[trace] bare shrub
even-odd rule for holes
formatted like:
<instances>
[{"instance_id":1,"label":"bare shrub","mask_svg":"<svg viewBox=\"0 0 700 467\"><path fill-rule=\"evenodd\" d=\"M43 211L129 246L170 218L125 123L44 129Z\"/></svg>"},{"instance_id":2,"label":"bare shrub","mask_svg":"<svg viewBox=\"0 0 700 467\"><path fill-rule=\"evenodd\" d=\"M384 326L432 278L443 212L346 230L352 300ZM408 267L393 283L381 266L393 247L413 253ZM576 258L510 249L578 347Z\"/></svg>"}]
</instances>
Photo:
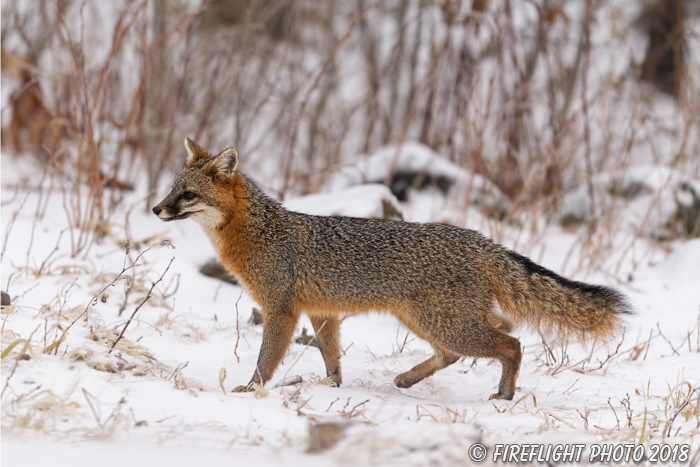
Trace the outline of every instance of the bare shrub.
<instances>
[{"instance_id":1,"label":"bare shrub","mask_svg":"<svg viewBox=\"0 0 700 467\"><path fill-rule=\"evenodd\" d=\"M324 190L329 176L382 146L418 140L450 160L493 182L513 202L505 218L536 238L542 221L556 222L563 197L578 186L587 186L590 215L580 245L581 269L601 266L620 209L626 208L613 186L601 192L590 180L603 171L623 180L639 150L675 171L698 177L699 163L687 155L697 152L698 139L694 116L699 105L693 71L698 64L684 59L673 77L676 115L668 120L653 105L658 96L641 81L650 65L640 62L643 51L626 46L643 36L637 26L644 12L633 0L561 2L555 0L484 2L406 0L338 2L250 0L207 0L200 3L135 0L116 2L8 2L3 17L3 54L24 58L27 80L8 81L18 97L27 94L27 83L41 87L44 113L65 123L53 152L59 154L53 175L64 194L73 255L86 252L105 235L109 219L126 189L145 189L147 210L156 191L181 167L180 142L188 134L210 149L236 145L246 159L246 169L278 198ZM680 19L673 38L694 48L697 39ZM667 145L656 147L654 134L667 133ZM464 211L471 207L471 190L467 190Z\"/></svg>"}]
</instances>

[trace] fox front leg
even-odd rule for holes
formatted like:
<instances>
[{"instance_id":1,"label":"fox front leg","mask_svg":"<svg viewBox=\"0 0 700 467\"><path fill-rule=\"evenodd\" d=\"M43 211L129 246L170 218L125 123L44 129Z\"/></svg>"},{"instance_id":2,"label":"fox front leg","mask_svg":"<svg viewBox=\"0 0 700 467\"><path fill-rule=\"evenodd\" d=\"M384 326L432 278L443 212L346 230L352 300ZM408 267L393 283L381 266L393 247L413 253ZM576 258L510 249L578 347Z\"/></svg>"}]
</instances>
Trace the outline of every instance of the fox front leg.
<instances>
[{"instance_id":1,"label":"fox front leg","mask_svg":"<svg viewBox=\"0 0 700 467\"><path fill-rule=\"evenodd\" d=\"M341 352L339 334L339 321L338 317L320 318L322 317L308 316L316 334L321 352L327 371L327 376L337 387L342 383L342 375L340 367L340 358Z\"/></svg>"},{"instance_id":2,"label":"fox front leg","mask_svg":"<svg viewBox=\"0 0 700 467\"><path fill-rule=\"evenodd\" d=\"M263 332L263 338L256 369L248 385L235 387L233 392L249 392L254 390L254 385L263 385L272 378L273 374L283 357L289 345L298 320L299 315L286 312L277 312L275 313L264 313Z\"/></svg>"}]
</instances>

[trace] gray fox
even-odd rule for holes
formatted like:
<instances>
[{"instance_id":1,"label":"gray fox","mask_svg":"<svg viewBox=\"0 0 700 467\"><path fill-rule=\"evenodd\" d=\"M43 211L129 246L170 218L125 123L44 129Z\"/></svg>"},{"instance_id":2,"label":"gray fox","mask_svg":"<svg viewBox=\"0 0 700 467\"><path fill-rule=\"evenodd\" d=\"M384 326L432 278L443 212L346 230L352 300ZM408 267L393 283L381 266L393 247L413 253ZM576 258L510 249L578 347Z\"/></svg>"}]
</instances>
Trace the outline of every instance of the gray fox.
<instances>
[{"instance_id":1,"label":"gray fox","mask_svg":"<svg viewBox=\"0 0 700 467\"><path fill-rule=\"evenodd\" d=\"M394 379L397 386L406 389L464 356L498 359L503 366L498 392L490 397L512 400L522 355L520 341L506 334L511 324L495 312L496 303L509 318L557 336L570 336L583 339L608 337L620 329L623 315L633 312L624 295L611 288L568 280L524 257L489 240L478 232L440 223L421 224L392 220L309 215L289 211L263 193L252 180L238 170L238 153L230 147L213 158L188 138L184 141L188 156L186 166L174 180L172 191L152 210L163 222L190 218L201 224L225 266L263 307L263 338L256 369L248 385L235 387L236 392L250 391L269 380L287 350L301 312L307 313L317 335L328 376L337 386L343 381L340 368L339 315L361 313L373 310L393 313L403 325L433 346L435 355Z\"/></svg>"}]
</instances>

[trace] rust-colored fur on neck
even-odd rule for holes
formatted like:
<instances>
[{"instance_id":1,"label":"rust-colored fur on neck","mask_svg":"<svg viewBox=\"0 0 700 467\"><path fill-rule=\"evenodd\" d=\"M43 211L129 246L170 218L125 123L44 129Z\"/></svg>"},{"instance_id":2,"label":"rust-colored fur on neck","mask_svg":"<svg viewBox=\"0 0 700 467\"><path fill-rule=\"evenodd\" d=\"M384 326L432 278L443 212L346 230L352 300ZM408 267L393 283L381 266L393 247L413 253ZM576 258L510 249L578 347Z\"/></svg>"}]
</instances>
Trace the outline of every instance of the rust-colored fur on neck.
<instances>
[{"instance_id":1,"label":"rust-colored fur on neck","mask_svg":"<svg viewBox=\"0 0 700 467\"><path fill-rule=\"evenodd\" d=\"M259 238L255 234L255 230L249 221L250 213L250 203L249 194L242 176L239 172L232 181L220 182L216 187L220 198L222 202L219 208L223 215L223 222L215 228L211 235L216 239L215 245L225 268L241 279L251 292L256 295L250 284L246 279L248 275L246 266L250 258L256 254L262 246Z\"/></svg>"}]
</instances>

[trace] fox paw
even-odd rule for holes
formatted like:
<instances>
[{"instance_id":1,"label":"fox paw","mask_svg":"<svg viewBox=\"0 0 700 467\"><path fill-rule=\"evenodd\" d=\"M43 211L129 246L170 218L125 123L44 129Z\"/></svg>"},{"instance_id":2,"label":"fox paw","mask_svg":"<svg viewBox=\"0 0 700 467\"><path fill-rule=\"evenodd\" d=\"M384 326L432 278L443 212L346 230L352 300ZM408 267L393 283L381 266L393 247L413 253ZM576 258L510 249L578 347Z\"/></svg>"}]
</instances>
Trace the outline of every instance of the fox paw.
<instances>
[{"instance_id":1,"label":"fox paw","mask_svg":"<svg viewBox=\"0 0 700 467\"><path fill-rule=\"evenodd\" d=\"M327 376L335 385L335 387L340 387L342 383L342 377L340 373L339 369L332 373L328 373Z\"/></svg>"},{"instance_id":2,"label":"fox paw","mask_svg":"<svg viewBox=\"0 0 700 467\"><path fill-rule=\"evenodd\" d=\"M329 379L332 381L333 385L333 387L340 387L342 383L342 379L338 378L337 379L335 378L330 377Z\"/></svg>"},{"instance_id":3,"label":"fox paw","mask_svg":"<svg viewBox=\"0 0 700 467\"><path fill-rule=\"evenodd\" d=\"M500 399L507 400L512 400L514 395L515 394L503 394L499 392L500 393L493 394L490 396L488 400Z\"/></svg>"},{"instance_id":4,"label":"fox paw","mask_svg":"<svg viewBox=\"0 0 700 467\"><path fill-rule=\"evenodd\" d=\"M408 388L412 387L415 383L415 381L411 380L405 373L397 376L394 380L395 385L399 388Z\"/></svg>"},{"instance_id":5,"label":"fox paw","mask_svg":"<svg viewBox=\"0 0 700 467\"><path fill-rule=\"evenodd\" d=\"M241 385L242 386L238 386L233 389L233 392L239 393L246 392L250 392L254 391L254 387L253 389L252 385L245 386Z\"/></svg>"}]
</instances>

